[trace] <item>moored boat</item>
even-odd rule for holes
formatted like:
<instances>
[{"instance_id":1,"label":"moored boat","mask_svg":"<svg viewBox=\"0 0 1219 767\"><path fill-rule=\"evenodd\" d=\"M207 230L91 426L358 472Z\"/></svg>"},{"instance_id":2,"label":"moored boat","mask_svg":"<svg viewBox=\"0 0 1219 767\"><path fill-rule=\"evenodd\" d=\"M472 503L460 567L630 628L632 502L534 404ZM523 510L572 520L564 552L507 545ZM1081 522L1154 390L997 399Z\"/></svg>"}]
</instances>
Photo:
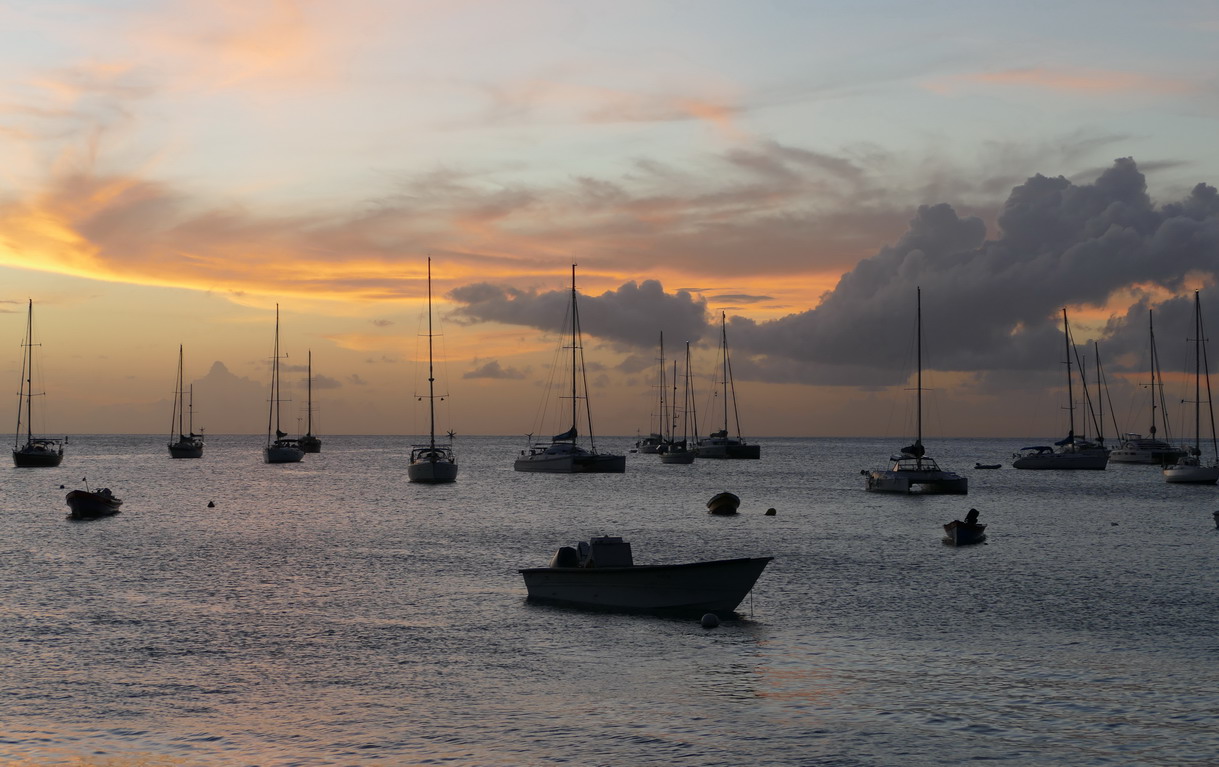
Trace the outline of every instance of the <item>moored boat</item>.
<instances>
[{"instance_id":1,"label":"moored boat","mask_svg":"<svg viewBox=\"0 0 1219 767\"><path fill-rule=\"evenodd\" d=\"M73 490L66 494L66 504L70 507L69 519L94 519L119 513L123 501L115 496L109 488L101 488L96 491L84 490Z\"/></svg>"},{"instance_id":2,"label":"moored boat","mask_svg":"<svg viewBox=\"0 0 1219 767\"><path fill-rule=\"evenodd\" d=\"M458 472L458 466L452 445L452 431L449 432L449 444L438 444L436 439L435 390L434 386L432 308L431 275L431 257L427 262L428 294L428 393L427 397L429 405L429 443L413 446L407 469L408 481L433 484L455 482Z\"/></svg>"},{"instance_id":3,"label":"moored boat","mask_svg":"<svg viewBox=\"0 0 1219 767\"><path fill-rule=\"evenodd\" d=\"M263 452L265 463L272 464L300 462L304 455L304 451L299 445L297 439L289 437L280 427L280 395L281 397L279 370L280 351L279 346L279 309L277 303L276 312L275 337L271 381L267 441Z\"/></svg>"},{"instance_id":4,"label":"moored boat","mask_svg":"<svg viewBox=\"0 0 1219 767\"><path fill-rule=\"evenodd\" d=\"M1162 473L1166 482L1177 484L1216 484L1219 480L1219 441L1216 436L1209 380L1209 372L1204 349L1204 331L1201 314L1199 292L1195 290L1195 383L1193 400L1195 405L1194 430L1194 442L1186 455L1178 459L1175 464L1163 468ZM1210 463L1205 463L1202 458L1201 443L1202 423L1201 419L1202 391L1202 380L1205 375L1206 383L1206 402L1210 416L1212 459Z\"/></svg>"},{"instance_id":5,"label":"moored boat","mask_svg":"<svg viewBox=\"0 0 1219 767\"><path fill-rule=\"evenodd\" d=\"M14 465L21 468L46 467L58 467L63 460L63 440L44 437L35 437L32 432L32 400L36 395L33 391L33 358L32 299L28 303L27 327L24 339L23 371L20 381L20 385L14 447L12 453ZM25 444L21 444L23 417L25 428Z\"/></svg>"},{"instance_id":6,"label":"moored boat","mask_svg":"<svg viewBox=\"0 0 1219 767\"><path fill-rule=\"evenodd\" d=\"M676 385L674 389L674 401L673 405L674 421L670 440L659 453L661 464L669 464L688 465L693 463L696 456L690 445L690 424L695 420L694 394L691 386L690 355L689 342L686 343L684 399L680 414L682 425L682 435L680 441L676 435L676 423L678 411L676 404ZM676 383L676 367L673 375Z\"/></svg>"},{"instance_id":7,"label":"moored boat","mask_svg":"<svg viewBox=\"0 0 1219 767\"><path fill-rule=\"evenodd\" d=\"M732 613L751 590L771 557L743 558L662 565L634 565L630 544L619 537L604 536L580 544L578 548L561 547L547 567L521 569L530 600L617 611L705 613Z\"/></svg>"},{"instance_id":8,"label":"moored boat","mask_svg":"<svg viewBox=\"0 0 1219 767\"><path fill-rule=\"evenodd\" d=\"M312 379L311 348L307 354L307 376L306 433L298 439L298 444L303 453L320 453L322 442L318 436L312 434Z\"/></svg>"},{"instance_id":9,"label":"moored boat","mask_svg":"<svg viewBox=\"0 0 1219 767\"><path fill-rule=\"evenodd\" d=\"M552 436L549 443L542 442L529 444L514 461L514 470L524 472L551 473L625 473L626 455L597 452L592 431L592 421L588 406L587 384L583 373L584 367L575 278L575 265L573 264L570 296L570 393L565 396L571 400L570 413L570 428L563 433ZM578 443L579 404L585 402L584 411L589 432L589 447L585 448Z\"/></svg>"},{"instance_id":10,"label":"moored boat","mask_svg":"<svg viewBox=\"0 0 1219 767\"><path fill-rule=\"evenodd\" d=\"M760 445L748 443L741 434L739 413L736 401L734 384L726 334L726 312L721 312L721 337L720 344L722 372L718 375L721 387L722 421L723 428L710 433L707 437L696 440L694 451L697 458L722 459L760 459ZM736 426L736 437L729 436L729 403L730 399L732 415Z\"/></svg>"},{"instance_id":11,"label":"moored boat","mask_svg":"<svg viewBox=\"0 0 1219 767\"><path fill-rule=\"evenodd\" d=\"M985 532L986 524L975 524L971 525L958 520L943 525L945 535L943 539L944 543L955 546L970 545L984 542L986 538Z\"/></svg>"},{"instance_id":12,"label":"moored boat","mask_svg":"<svg viewBox=\"0 0 1219 767\"><path fill-rule=\"evenodd\" d=\"M179 459L202 458L204 444L203 435L193 433L193 386L187 391L184 386L183 347L180 343L173 413L171 419L171 430L167 446L171 458Z\"/></svg>"},{"instance_id":13,"label":"moored boat","mask_svg":"<svg viewBox=\"0 0 1219 767\"><path fill-rule=\"evenodd\" d=\"M740 498L731 492L723 491L713 496L706 504L709 513L716 515L727 516L737 514L740 503Z\"/></svg>"}]
</instances>

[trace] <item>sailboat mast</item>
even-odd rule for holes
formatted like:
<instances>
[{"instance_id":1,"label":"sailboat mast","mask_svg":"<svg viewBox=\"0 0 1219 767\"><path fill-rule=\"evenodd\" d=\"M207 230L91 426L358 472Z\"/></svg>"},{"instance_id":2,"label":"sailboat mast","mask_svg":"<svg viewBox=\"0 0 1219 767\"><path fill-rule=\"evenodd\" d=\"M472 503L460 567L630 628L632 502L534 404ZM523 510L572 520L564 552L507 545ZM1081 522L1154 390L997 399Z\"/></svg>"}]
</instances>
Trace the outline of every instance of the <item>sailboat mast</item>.
<instances>
[{"instance_id":1,"label":"sailboat mast","mask_svg":"<svg viewBox=\"0 0 1219 767\"><path fill-rule=\"evenodd\" d=\"M1200 309L1199 293L1196 289L1195 294L1195 422L1195 455L1200 455L1200 390L1201 368L1201 337L1202 333Z\"/></svg>"},{"instance_id":2,"label":"sailboat mast","mask_svg":"<svg viewBox=\"0 0 1219 767\"><path fill-rule=\"evenodd\" d=\"M666 427L668 420L668 409L666 406L665 394L666 390L665 369L664 361L665 361L663 338L663 330L659 335L659 357L658 361L659 379L658 383L659 387L659 416L658 414L657 432L663 442Z\"/></svg>"},{"instance_id":3,"label":"sailboat mast","mask_svg":"<svg viewBox=\"0 0 1219 767\"><path fill-rule=\"evenodd\" d=\"M279 426L278 389L279 330L279 307L276 303L275 338L273 348L273 365L270 396L270 406L268 416L268 447L272 440L272 426L278 439Z\"/></svg>"},{"instance_id":4,"label":"sailboat mast","mask_svg":"<svg viewBox=\"0 0 1219 767\"><path fill-rule=\"evenodd\" d=\"M572 372L571 383L571 415L572 431L576 430L577 420L577 330L576 303L577 299L576 286L576 264L572 264L571 293L571 337L572 351L571 368Z\"/></svg>"},{"instance_id":5,"label":"sailboat mast","mask_svg":"<svg viewBox=\"0 0 1219 767\"><path fill-rule=\"evenodd\" d=\"M1151 372L1151 418L1150 435L1154 440L1156 432L1156 411L1157 407L1156 400L1157 395L1156 386L1156 382L1157 378L1156 373L1156 360L1154 334L1154 325L1153 310L1149 310L1149 327L1150 349L1149 349Z\"/></svg>"},{"instance_id":6,"label":"sailboat mast","mask_svg":"<svg viewBox=\"0 0 1219 767\"><path fill-rule=\"evenodd\" d=\"M311 348L307 353L307 427L306 434L311 434L312 430L312 401L311 397L312 385L311 362Z\"/></svg>"},{"instance_id":7,"label":"sailboat mast","mask_svg":"<svg viewBox=\"0 0 1219 767\"><path fill-rule=\"evenodd\" d=\"M175 395L178 422L177 425L179 438L183 435L183 403L182 401L184 377L183 356L183 347L180 343L179 356L179 362L177 374L177 385Z\"/></svg>"},{"instance_id":8,"label":"sailboat mast","mask_svg":"<svg viewBox=\"0 0 1219 767\"><path fill-rule=\"evenodd\" d=\"M433 457L435 449L435 426L434 391L433 344L432 303L431 274L431 259L429 255L427 262L428 294L428 341L429 363L428 371L430 432L429 444Z\"/></svg>"},{"instance_id":9,"label":"sailboat mast","mask_svg":"<svg viewBox=\"0 0 1219 767\"><path fill-rule=\"evenodd\" d=\"M1071 375L1071 353L1070 334L1065 306L1062 311L1064 326L1064 345L1066 357L1068 392L1069 427L1068 438L1070 443L1074 444L1074 413L1073 390Z\"/></svg>"},{"instance_id":10,"label":"sailboat mast","mask_svg":"<svg viewBox=\"0 0 1219 767\"><path fill-rule=\"evenodd\" d=\"M729 376L728 371L728 355L726 339L726 311L722 311L721 322L721 334L722 360L723 370L722 374L723 406L723 425L725 439L727 438L728 430L728 380Z\"/></svg>"},{"instance_id":11,"label":"sailboat mast","mask_svg":"<svg viewBox=\"0 0 1219 767\"><path fill-rule=\"evenodd\" d=\"M917 377L916 384L917 392L916 396L917 408L916 426L917 430L916 445L921 445L922 427L922 377L921 344L922 339L921 324L921 287L917 287L916 292L916 349Z\"/></svg>"},{"instance_id":12,"label":"sailboat mast","mask_svg":"<svg viewBox=\"0 0 1219 767\"><path fill-rule=\"evenodd\" d=\"M193 383L189 388L189 398L188 411L189 415L188 420L188 426L189 432L192 437L194 436L193 429Z\"/></svg>"},{"instance_id":13,"label":"sailboat mast","mask_svg":"<svg viewBox=\"0 0 1219 767\"><path fill-rule=\"evenodd\" d=\"M26 367L26 409L27 443L32 441L32 350L33 346L32 339L32 299L30 299L28 306L26 347L27 362Z\"/></svg>"},{"instance_id":14,"label":"sailboat mast","mask_svg":"<svg viewBox=\"0 0 1219 767\"><path fill-rule=\"evenodd\" d=\"M686 416L684 423L688 425L693 424L691 428L684 431L690 431L689 436L696 444L698 440L698 425L696 403L696 396L692 389L691 382L692 373L691 368L691 357L689 340L686 343L686 377L687 403L689 410Z\"/></svg>"},{"instance_id":15,"label":"sailboat mast","mask_svg":"<svg viewBox=\"0 0 1219 767\"><path fill-rule=\"evenodd\" d=\"M670 410L671 414L670 437L670 442L676 442L676 427L678 415L676 402L677 382L677 360L675 359L673 363L673 371L672 382L673 384Z\"/></svg>"}]
</instances>

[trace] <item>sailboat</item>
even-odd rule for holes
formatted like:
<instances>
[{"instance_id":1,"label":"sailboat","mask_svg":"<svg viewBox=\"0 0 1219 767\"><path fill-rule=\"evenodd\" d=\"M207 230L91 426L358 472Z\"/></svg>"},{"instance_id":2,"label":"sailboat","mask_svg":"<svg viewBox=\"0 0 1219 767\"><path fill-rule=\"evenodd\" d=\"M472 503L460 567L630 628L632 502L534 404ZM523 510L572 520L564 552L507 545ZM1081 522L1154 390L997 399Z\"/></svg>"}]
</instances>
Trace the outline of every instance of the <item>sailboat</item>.
<instances>
[{"instance_id":1,"label":"sailboat","mask_svg":"<svg viewBox=\"0 0 1219 767\"><path fill-rule=\"evenodd\" d=\"M307 374L307 423L306 434L299 438L298 443L301 449L306 453L321 453L321 440L316 436L312 434L312 395L311 350L308 351Z\"/></svg>"},{"instance_id":2,"label":"sailboat","mask_svg":"<svg viewBox=\"0 0 1219 767\"><path fill-rule=\"evenodd\" d=\"M194 434L193 429L193 385L187 401L187 392L184 387L183 348L180 343L176 385L174 396L174 403L168 447L170 458L202 458L204 443L203 434Z\"/></svg>"},{"instance_id":3,"label":"sailboat","mask_svg":"<svg viewBox=\"0 0 1219 767\"><path fill-rule=\"evenodd\" d=\"M1101 445L1075 436L1073 385L1071 370L1072 344L1066 309L1062 309L1066 354L1067 396L1069 419L1068 435L1052 447L1046 445L1026 447L1014 455L1013 467L1020 469L1045 470L1102 470L1106 468L1110 451Z\"/></svg>"},{"instance_id":4,"label":"sailboat","mask_svg":"<svg viewBox=\"0 0 1219 767\"><path fill-rule=\"evenodd\" d=\"M428 372L429 442L425 445L413 445L407 470L409 481L425 483L443 483L455 481L458 473L458 467L452 445L437 444L435 429L435 405L433 353L431 269L431 258L428 257Z\"/></svg>"},{"instance_id":5,"label":"sailboat","mask_svg":"<svg viewBox=\"0 0 1219 767\"><path fill-rule=\"evenodd\" d=\"M736 401L726 334L726 312L721 312L721 354L722 372L721 378L723 411L723 428L696 442L695 452L698 458L732 459L760 459L760 446L755 444L747 444L740 434L739 414ZM729 415L729 399L730 395L737 434L736 438L728 437Z\"/></svg>"},{"instance_id":6,"label":"sailboat","mask_svg":"<svg viewBox=\"0 0 1219 767\"><path fill-rule=\"evenodd\" d=\"M682 434L680 441L676 437L676 424L678 413L676 405L676 381L677 377L676 362L674 366L673 423L670 435L670 439L665 449L660 455L661 462L667 464L692 464L696 455L689 445L688 426L690 422L690 414L693 410L692 402L693 394L690 384L690 360L689 341L686 347L683 405L681 410Z\"/></svg>"},{"instance_id":7,"label":"sailboat","mask_svg":"<svg viewBox=\"0 0 1219 767\"><path fill-rule=\"evenodd\" d=\"M940 494L968 494L968 479L956 473L941 469L933 458L927 456L922 441L922 420L921 297L921 287L916 292L916 347L917 351L916 418L916 439L913 444L902 448L899 454L891 457L891 463L888 469L866 470L862 472L866 477L866 490L873 492Z\"/></svg>"},{"instance_id":8,"label":"sailboat","mask_svg":"<svg viewBox=\"0 0 1219 767\"><path fill-rule=\"evenodd\" d=\"M552 437L550 441L530 444L514 461L515 471L558 473L625 473L625 455L598 452L595 447L583 359L575 277L576 265L572 265L570 318L571 381L569 397L571 401L570 428ZM582 399L585 404L584 408L589 434L589 445L587 449L578 444L579 403Z\"/></svg>"},{"instance_id":9,"label":"sailboat","mask_svg":"<svg viewBox=\"0 0 1219 767\"><path fill-rule=\"evenodd\" d=\"M1186 450L1171 444L1171 434L1164 404L1163 385L1155 342L1153 311L1149 310L1150 356L1150 403L1151 409L1150 428L1146 437L1138 433L1125 433L1122 437L1122 444L1111 452L1110 460L1114 462L1127 463L1170 465L1187 454ZM1157 438L1157 410L1161 411L1165 434L1169 441Z\"/></svg>"},{"instance_id":10,"label":"sailboat","mask_svg":"<svg viewBox=\"0 0 1219 767\"><path fill-rule=\"evenodd\" d=\"M661 446L665 443L664 432L666 418L665 413L665 362L662 330L660 334L657 378L658 402L657 412L655 413L657 429L641 439L635 445L637 452L645 454L654 454L660 452Z\"/></svg>"},{"instance_id":11,"label":"sailboat","mask_svg":"<svg viewBox=\"0 0 1219 767\"><path fill-rule=\"evenodd\" d=\"M1166 483L1215 484L1219 479L1219 445L1216 441L1216 434L1209 379L1209 367L1205 350L1205 341L1201 315L1199 293L1195 291L1195 387L1194 401L1195 409L1194 426L1195 440L1187 455L1180 457L1175 465L1165 467L1162 471ZM1215 457L1209 465L1202 463L1200 446L1201 424L1201 382L1204 374L1206 378L1207 404L1209 413L1212 447Z\"/></svg>"},{"instance_id":12,"label":"sailboat","mask_svg":"<svg viewBox=\"0 0 1219 767\"><path fill-rule=\"evenodd\" d=\"M23 358L23 368L20 384L17 419L13 457L15 467L55 467L61 463L63 456L63 444L61 440L43 437L34 437L32 431L32 397L37 396L33 391L33 382L32 298L29 302L27 318L27 329L24 340L25 354ZM24 414L26 440L24 445L20 445L20 439Z\"/></svg>"},{"instance_id":13,"label":"sailboat","mask_svg":"<svg viewBox=\"0 0 1219 767\"><path fill-rule=\"evenodd\" d=\"M279 308L277 303L276 308L276 321L268 422L267 441L264 451L264 459L266 463L289 463L302 461L304 454L296 439L290 438L280 429L280 387L279 364L280 355L279 344Z\"/></svg>"}]
</instances>

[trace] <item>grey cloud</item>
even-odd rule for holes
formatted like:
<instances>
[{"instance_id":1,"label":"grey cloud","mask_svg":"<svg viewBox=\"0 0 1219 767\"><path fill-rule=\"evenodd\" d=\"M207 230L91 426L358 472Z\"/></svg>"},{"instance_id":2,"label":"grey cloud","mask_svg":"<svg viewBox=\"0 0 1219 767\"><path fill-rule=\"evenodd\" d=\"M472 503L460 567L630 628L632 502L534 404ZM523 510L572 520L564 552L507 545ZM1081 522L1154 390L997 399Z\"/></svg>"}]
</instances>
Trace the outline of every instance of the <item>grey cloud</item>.
<instances>
[{"instance_id":1,"label":"grey cloud","mask_svg":"<svg viewBox=\"0 0 1219 767\"><path fill-rule=\"evenodd\" d=\"M497 360L491 360L473 370L465 372L462 376L463 379L477 379L481 378L494 379L508 379L519 380L525 378L525 373L514 368L503 368Z\"/></svg>"}]
</instances>

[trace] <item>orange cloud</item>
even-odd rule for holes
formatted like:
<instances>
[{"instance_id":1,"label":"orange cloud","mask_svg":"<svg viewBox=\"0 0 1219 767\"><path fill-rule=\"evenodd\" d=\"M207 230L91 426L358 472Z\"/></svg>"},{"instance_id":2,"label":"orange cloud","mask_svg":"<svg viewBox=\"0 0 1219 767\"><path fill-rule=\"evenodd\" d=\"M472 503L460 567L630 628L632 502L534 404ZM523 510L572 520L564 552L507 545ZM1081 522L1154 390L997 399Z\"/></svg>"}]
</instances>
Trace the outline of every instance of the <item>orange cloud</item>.
<instances>
[{"instance_id":1,"label":"orange cloud","mask_svg":"<svg viewBox=\"0 0 1219 767\"><path fill-rule=\"evenodd\" d=\"M925 86L934 92L947 93L955 90L955 84L962 83L1025 87L1071 93L1092 93L1096 94L1132 92L1165 93L1183 93L1195 90L1195 86L1185 81L1164 79L1128 72L1097 70L1060 71L1042 68L1028 68L973 74L929 83Z\"/></svg>"}]
</instances>

